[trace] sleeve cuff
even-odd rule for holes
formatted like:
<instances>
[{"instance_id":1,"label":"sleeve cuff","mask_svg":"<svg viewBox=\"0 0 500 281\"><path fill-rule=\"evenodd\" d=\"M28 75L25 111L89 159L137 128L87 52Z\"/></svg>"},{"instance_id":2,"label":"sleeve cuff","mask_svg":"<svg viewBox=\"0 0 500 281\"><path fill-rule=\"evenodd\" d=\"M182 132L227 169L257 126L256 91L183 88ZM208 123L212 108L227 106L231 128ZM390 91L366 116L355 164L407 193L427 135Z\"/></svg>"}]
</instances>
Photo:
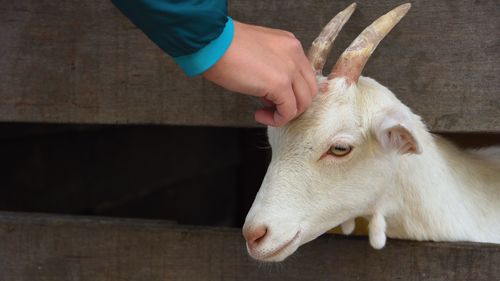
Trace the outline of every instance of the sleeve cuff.
<instances>
[{"instance_id":1,"label":"sleeve cuff","mask_svg":"<svg viewBox=\"0 0 500 281\"><path fill-rule=\"evenodd\" d=\"M219 36L204 47L196 52L185 56L174 57L175 62L183 69L187 76L192 77L201 74L213 66L225 53L231 44L234 34L234 24L232 19L229 16L222 33Z\"/></svg>"}]
</instances>

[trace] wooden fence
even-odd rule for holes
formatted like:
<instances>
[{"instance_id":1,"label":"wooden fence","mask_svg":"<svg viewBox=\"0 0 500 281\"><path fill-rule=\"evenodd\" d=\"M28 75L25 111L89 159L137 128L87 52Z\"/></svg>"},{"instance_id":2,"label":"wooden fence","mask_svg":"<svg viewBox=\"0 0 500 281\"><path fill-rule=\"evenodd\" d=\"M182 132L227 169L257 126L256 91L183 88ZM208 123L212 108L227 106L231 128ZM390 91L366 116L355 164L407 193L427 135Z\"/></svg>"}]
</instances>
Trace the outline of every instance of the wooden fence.
<instances>
[{"instance_id":1,"label":"wooden fence","mask_svg":"<svg viewBox=\"0 0 500 281\"><path fill-rule=\"evenodd\" d=\"M0 0L0 120L25 122L214 125L221 126L256 126L252 112L260 103L247 97L230 93L200 78L190 79L185 77L168 57L136 28L108 1L95 0L81 1L28 0L14 1ZM496 1L442 1L414 1L409 13L381 44L368 64L364 73L392 89L400 99L421 115L432 130L446 132L500 132L500 59L498 53L500 46L498 5ZM351 1L317 1L237 0L229 2L230 14L237 20L293 31L306 48L329 19ZM330 64L334 62L339 54L358 33L376 18L402 2L394 0L374 1L359 1L358 8L340 35L330 59Z\"/></svg>"},{"instance_id":2,"label":"wooden fence","mask_svg":"<svg viewBox=\"0 0 500 281\"><path fill-rule=\"evenodd\" d=\"M0 276L2 280L16 280L45 281L64 280L93 281L106 280L110 281L135 280L161 281L170 280L194 281L231 280L237 281L296 280L401 280L414 281L431 280L463 280L486 281L497 280L500 275L500 247L495 245L468 243L437 243L389 240L384 250L373 250L365 238L346 238L339 236L327 235L301 247L294 255L280 264L261 264L252 260L247 255L243 238L239 230L234 229L178 226L169 222L125 219L110 219L91 217L53 216L2 212L0 216Z\"/></svg>"},{"instance_id":3,"label":"wooden fence","mask_svg":"<svg viewBox=\"0 0 500 281\"><path fill-rule=\"evenodd\" d=\"M466 243L430 243L390 240L382 251L372 250L365 238L345 238L329 234L300 248L298 252L281 265L263 265L251 260L246 253L240 231L235 229L190 227L155 221L38 215L2 212L0 216L0 280L187 280L496 280L500 279L500 246ZM230 93L199 78L189 79L108 1L0 0L0 122L17 122L117 124L168 124L254 127L253 110L260 104L251 98ZM500 16L497 1L441 1L414 1L412 10L381 44L368 64L365 73L391 88L401 100L421 115L432 130L437 132L500 133L500 35ZM316 1L230 0L230 14L237 20L293 31L306 47L331 17L351 2L347 1ZM393 0L373 1L358 1L358 9L341 34L331 56L329 65L357 34L373 20L402 2Z\"/></svg>"}]
</instances>

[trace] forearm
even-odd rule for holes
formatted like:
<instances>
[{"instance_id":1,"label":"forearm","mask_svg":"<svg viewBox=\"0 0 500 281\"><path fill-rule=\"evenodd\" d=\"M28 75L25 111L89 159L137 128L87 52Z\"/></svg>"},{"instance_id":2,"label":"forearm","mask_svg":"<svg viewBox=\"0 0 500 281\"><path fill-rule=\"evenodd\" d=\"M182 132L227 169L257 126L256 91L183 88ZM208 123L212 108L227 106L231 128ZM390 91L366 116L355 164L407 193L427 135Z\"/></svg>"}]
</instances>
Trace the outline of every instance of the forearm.
<instances>
[{"instance_id":1,"label":"forearm","mask_svg":"<svg viewBox=\"0 0 500 281\"><path fill-rule=\"evenodd\" d=\"M122 12L162 49L173 57L187 75L192 76L203 73L205 78L229 90L259 97L265 100L271 106L256 111L255 117L258 122L273 126L282 126L303 112L308 107L317 91L315 75L312 68L303 51L300 41L289 32L234 22L227 15L227 1L215 0L176 0L112 0Z\"/></svg>"},{"instance_id":2,"label":"forearm","mask_svg":"<svg viewBox=\"0 0 500 281\"><path fill-rule=\"evenodd\" d=\"M232 22L228 22L227 13L227 3L223 0L205 0L201 1L189 0L182 1L164 0L111 0L117 7L156 44L164 51L175 59L178 64L191 76L199 74L214 65L229 46L232 39Z\"/></svg>"}]
</instances>

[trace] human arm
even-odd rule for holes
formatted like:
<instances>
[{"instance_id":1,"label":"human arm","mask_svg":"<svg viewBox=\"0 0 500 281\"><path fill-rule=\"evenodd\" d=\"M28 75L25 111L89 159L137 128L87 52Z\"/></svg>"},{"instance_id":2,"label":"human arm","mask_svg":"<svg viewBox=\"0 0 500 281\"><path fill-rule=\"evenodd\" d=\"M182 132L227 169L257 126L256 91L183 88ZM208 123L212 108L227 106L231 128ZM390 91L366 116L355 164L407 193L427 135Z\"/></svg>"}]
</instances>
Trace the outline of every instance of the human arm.
<instances>
[{"instance_id":1,"label":"human arm","mask_svg":"<svg viewBox=\"0 0 500 281\"><path fill-rule=\"evenodd\" d=\"M190 77L203 73L205 78L230 90L263 98L273 106L258 110L255 115L256 121L273 126L281 126L301 113L307 108L316 92L316 83L312 69L305 56L298 40L290 33L283 31L233 22L227 15L226 1L214 0L193 1L153 0L113 0L114 4L155 43L173 58Z\"/></svg>"}]
</instances>

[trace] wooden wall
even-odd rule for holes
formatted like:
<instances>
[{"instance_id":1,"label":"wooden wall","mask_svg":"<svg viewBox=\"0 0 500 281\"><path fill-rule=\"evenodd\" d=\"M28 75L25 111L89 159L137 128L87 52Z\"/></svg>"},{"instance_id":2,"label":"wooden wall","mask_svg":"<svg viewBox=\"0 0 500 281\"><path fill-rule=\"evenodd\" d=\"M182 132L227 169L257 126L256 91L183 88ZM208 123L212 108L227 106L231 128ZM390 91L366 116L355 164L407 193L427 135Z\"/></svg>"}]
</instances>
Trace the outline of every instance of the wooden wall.
<instances>
[{"instance_id":1,"label":"wooden wall","mask_svg":"<svg viewBox=\"0 0 500 281\"><path fill-rule=\"evenodd\" d=\"M187 79L169 58L165 55L136 28L108 1L93 0L83 1L26 0L18 1L0 0L0 120L22 122L151 124L213 125L220 126L258 126L253 120L253 111L259 104L256 100L227 92L200 78ZM368 64L365 73L392 89L402 100L420 114L434 131L458 132L491 132L500 130L500 97L499 18L497 1L444 1L422 0L412 2L413 6L410 12L381 44ZM319 32L324 24L351 1L317 1L239 0L230 2L230 15L241 21L285 29L295 33L306 48ZM363 0L341 34L329 62L334 62L340 52L368 23L402 2L394 0L373 1Z\"/></svg>"},{"instance_id":2,"label":"wooden wall","mask_svg":"<svg viewBox=\"0 0 500 281\"><path fill-rule=\"evenodd\" d=\"M247 256L239 229L178 226L169 222L38 215L0 212L0 280L142 280L453 280L500 280L500 247L496 245L465 243L429 243L390 240L385 250L377 251L370 248L366 239L325 236L304 246L282 265L260 265ZM174 63L113 7L110 1L0 0L0 122L70 123L89 124L156 124L255 127L253 112L259 105L256 100L228 92L200 78L187 79ZM500 133L500 59L499 12L497 0L443 1L422 0L413 2L412 10L381 44L366 67L365 74L376 79L393 90L401 100L421 115L432 130L437 132ZM351 1L323 0L312 1L230 0L230 15L241 21L290 30L307 47L328 20ZM394 0L369 1L361 0L355 13L339 37L328 66L359 32L373 20L402 2Z\"/></svg>"},{"instance_id":3,"label":"wooden wall","mask_svg":"<svg viewBox=\"0 0 500 281\"><path fill-rule=\"evenodd\" d=\"M347 281L361 280L450 281L491 281L500 279L500 247L495 245L467 243L455 243L451 244L389 240L383 250L373 250L365 238L346 238L332 235L324 236L300 248L292 257L279 264L259 264L248 257L240 231L236 229L176 226L164 221L128 220L11 213L2 212L0 216L0 277L5 280L51 281L57 280L74 281L121 281L125 280L146 281L211 281L215 280L248 281L338 280Z\"/></svg>"}]
</instances>

